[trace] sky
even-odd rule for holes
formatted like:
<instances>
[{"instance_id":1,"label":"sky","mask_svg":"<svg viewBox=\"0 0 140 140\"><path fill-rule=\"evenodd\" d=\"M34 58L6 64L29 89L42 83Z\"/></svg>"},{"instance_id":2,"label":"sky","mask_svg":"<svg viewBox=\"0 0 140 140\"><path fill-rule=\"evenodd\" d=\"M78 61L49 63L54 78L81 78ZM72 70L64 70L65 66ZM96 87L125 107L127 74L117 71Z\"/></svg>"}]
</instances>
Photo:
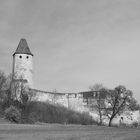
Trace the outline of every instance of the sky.
<instances>
[{"instance_id":1,"label":"sky","mask_svg":"<svg viewBox=\"0 0 140 140\"><path fill-rule=\"evenodd\" d=\"M139 64L140 56L140 0L0 0L0 70L4 71L7 75L12 72L12 55L16 49L21 37L26 39L31 50L34 55L34 88L49 91L57 90L59 92L77 92L89 90L89 86L93 85L96 83L101 83L106 87L112 89L119 85L124 85L128 89L132 90L136 98L140 103L140 62Z\"/></svg>"}]
</instances>

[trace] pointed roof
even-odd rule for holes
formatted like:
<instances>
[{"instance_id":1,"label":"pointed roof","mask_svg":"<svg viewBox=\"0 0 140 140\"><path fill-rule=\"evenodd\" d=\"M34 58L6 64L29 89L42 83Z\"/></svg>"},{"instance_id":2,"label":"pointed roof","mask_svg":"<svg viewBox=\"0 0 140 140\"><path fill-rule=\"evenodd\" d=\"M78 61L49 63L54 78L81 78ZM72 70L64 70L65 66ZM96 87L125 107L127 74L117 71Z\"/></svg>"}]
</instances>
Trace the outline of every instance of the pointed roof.
<instances>
[{"instance_id":1,"label":"pointed roof","mask_svg":"<svg viewBox=\"0 0 140 140\"><path fill-rule=\"evenodd\" d=\"M17 48L14 54L13 53L13 57L15 54L25 54L32 55L33 57L33 55L30 50L28 45L26 39L24 39L22 38L19 43Z\"/></svg>"}]
</instances>

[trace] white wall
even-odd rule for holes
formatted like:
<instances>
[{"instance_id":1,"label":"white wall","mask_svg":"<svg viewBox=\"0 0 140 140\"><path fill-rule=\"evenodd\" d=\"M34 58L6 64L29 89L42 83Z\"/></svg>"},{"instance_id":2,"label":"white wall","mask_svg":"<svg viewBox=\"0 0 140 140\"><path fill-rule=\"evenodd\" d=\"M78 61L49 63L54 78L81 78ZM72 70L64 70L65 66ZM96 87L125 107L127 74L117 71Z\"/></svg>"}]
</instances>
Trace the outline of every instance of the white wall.
<instances>
[{"instance_id":1,"label":"white wall","mask_svg":"<svg viewBox=\"0 0 140 140\"><path fill-rule=\"evenodd\" d=\"M33 57L32 55L22 54L15 54L13 60L13 69L14 79L18 79L22 78L27 80L28 82L28 86L31 88L33 88L33 64L32 60L33 62ZM22 56L22 58L19 57Z\"/></svg>"}]
</instances>

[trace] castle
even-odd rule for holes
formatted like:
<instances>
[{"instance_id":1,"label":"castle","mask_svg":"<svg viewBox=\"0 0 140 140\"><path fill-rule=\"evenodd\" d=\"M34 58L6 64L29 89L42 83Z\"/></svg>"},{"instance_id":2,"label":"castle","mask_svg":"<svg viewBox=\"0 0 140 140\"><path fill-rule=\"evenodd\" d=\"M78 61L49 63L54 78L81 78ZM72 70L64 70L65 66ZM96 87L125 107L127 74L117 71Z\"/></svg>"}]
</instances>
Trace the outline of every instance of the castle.
<instances>
[{"instance_id":1,"label":"castle","mask_svg":"<svg viewBox=\"0 0 140 140\"><path fill-rule=\"evenodd\" d=\"M34 56L31 52L26 40L27 39L21 39L16 50L13 55L13 63L12 78L13 82L17 82L24 83L31 91L35 92L38 97L38 100L42 101L49 102L52 104L59 104L71 109L81 112L87 112L94 117L94 118L99 119L98 113L94 110L94 102L96 105L96 101L99 93L101 92L97 91L91 91L75 93L63 93L55 92L43 91L36 89L34 89L33 82L33 56ZM127 124L128 123L133 123L133 121L139 121L139 112L132 113L131 118L132 119L127 118L127 116L126 115L122 116L125 118ZM116 117L115 123L119 123L120 118L121 116L117 118Z\"/></svg>"},{"instance_id":2,"label":"castle","mask_svg":"<svg viewBox=\"0 0 140 140\"><path fill-rule=\"evenodd\" d=\"M88 111L89 109L88 105L87 104L91 100L90 96L88 99L87 95L89 95L92 97L96 97L98 93L98 92L95 91L88 94L84 92L76 93L58 93L38 90L33 88L33 56L34 56L31 52L26 40L27 39L21 39L16 50L13 55L13 63L12 78L14 83L17 82L21 82L28 86L32 91L36 92L39 97L38 99L42 101L48 101L51 103L57 103L63 105L68 108L80 111Z\"/></svg>"}]
</instances>

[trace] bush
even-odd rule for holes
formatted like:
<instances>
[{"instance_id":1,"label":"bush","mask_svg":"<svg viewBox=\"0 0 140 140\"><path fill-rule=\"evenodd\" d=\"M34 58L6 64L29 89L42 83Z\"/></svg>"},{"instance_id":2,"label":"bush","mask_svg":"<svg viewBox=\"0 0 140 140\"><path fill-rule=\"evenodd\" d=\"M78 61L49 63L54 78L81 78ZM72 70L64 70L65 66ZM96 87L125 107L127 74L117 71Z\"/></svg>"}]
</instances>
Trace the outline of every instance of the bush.
<instances>
[{"instance_id":1,"label":"bush","mask_svg":"<svg viewBox=\"0 0 140 140\"><path fill-rule=\"evenodd\" d=\"M80 115L77 113L73 112L72 115L71 113L68 119L68 123L73 124L79 124L80 122Z\"/></svg>"},{"instance_id":2,"label":"bush","mask_svg":"<svg viewBox=\"0 0 140 140\"><path fill-rule=\"evenodd\" d=\"M24 113L26 114L26 119L23 120L23 117L21 122L28 123L42 122L47 123L52 123L69 124L83 124L85 125L94 123L93 122L92 117L88 115L90 114L84 113L80 113L69 109L64 107L64 106L57 105L53 105L48 103L36 101L31 101L33 102L29 102L27 105Z\"/></svg>"},{"instance_id":3,"label":"bush","mask_svg":"<svg viewBox=\"0 0 140 140\"><path fill-rule=\"evenodd\" d=\"M87 113L85 112L84 111L81 115L81 119L82 125L88 125L93 123L92 117Z\"/></svg>"},{"instance_id":4,"label":"bush","mask_svg":"<svg viewBox=\"0 0 140 140\"><path fill-rule=\"evenodd\" d=\"M21 116L20 112L16 107L12 106L11 106L5 110L5 118L11 121L12 122L14 122L19 123L20 121Z\"/></svg>"},{"instance_id":5,"label":"bush","mask_svg":"<svg viewBox=\"0 0 140 140\"><path fill-rule=\"evenodd\" d=\"M137 128L139 125L140 124L136 121L132 123L131 126L133 128Z\"/></svg>"},{"instance_id":6,"label":"bush","mask_svg":"<svg viewBox=\"0 0 140 140\"><path fill-rule=\"evenodd\" d=\"M48 123L52 123L69 124L78 124L87 125L95 123L92 118L88 113L80 113L69 109L63 106L57 105L53 105L49 103L42 102L36 101L30 101L32 102L28 102L24 108L24 110L17 101L17 104L16 102L4 111L5 117L7 119L13 122L19 123L26 123L30 124L38 122ZM18 107L17 109L15 106L15 105ZM18 110L21 109L21 111Z\"/></svg>"}]
</instances>

